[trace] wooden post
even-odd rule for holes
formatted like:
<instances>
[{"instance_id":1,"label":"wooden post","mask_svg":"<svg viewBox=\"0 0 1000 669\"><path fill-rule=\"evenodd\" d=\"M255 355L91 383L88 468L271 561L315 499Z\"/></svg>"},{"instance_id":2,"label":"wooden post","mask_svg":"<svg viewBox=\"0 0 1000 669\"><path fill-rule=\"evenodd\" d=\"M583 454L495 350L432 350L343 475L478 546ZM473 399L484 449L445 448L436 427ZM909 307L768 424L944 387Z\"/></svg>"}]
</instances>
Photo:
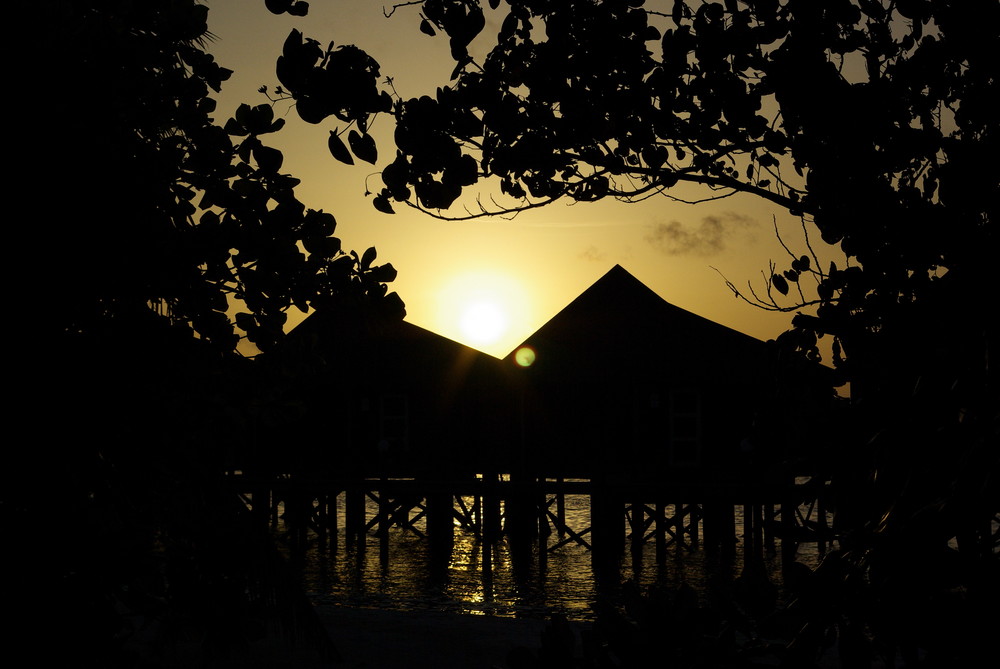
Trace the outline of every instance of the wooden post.
<instances>
[{"instance_id":1,"label":"wooden post","mask_svg":"<svg viewBox=\"0 0 1000 669\"><path fill-rule=\"evenodd\" d=\"M701 520L701 509L698 504L691 504L689 508L691 516L691 521L690 523L692 548L697 549L700 545L699 527Z\"/></svg>"},{"instance_id":2,"label":"wooden post","mask_svg":"<svg viewBox=\"0 0 1000 669\"><path fill-rule=\"evenodd\" d=\"M339 505L338 501L339 493L338 489L332 489L329 499L328 506L328 514L330 529L330 549L331 555L335 556L338 548L339 538L339 521L338 517L339 511Z\"/></svg>"},{"instance_id":3,"label":"wooden post","mask_svg":"<svg viewBox=\"0 0 1000 669\"><path fill-rule=\"evenodd\" d=\"M558 536L560 540L564 538L565 534L566 520L565 497L564 479L560 477L556 479L557 488L556 495L556 511Z\"/></svg>"},{"instance_id":4,"label":"wooden post","mask_svg":"<svg viewBox=\"0 0 1000 669\"><path fill-rule=\"evenodd\" d=\"M510 483L506 487L508 492L505 496L506 522L504 528L514 551L523 556L530 552L530 548L536 543L539 527L536 497L537 487L535 479L522 474L516 477L512 475Z\"/></svg>"},{"instance_id":5,"label":"wooden post","mask_svg":"<svg viewBox=\"0 0 1000 669\"><path fill-rule=\"evenodd\" d=\"M481 561L484 598L488 601L492 601L493 587L493 577L492 544L488 543L484 540L481 544Z\"/></svg>"},{"instance_id":6,"label":"wooden post","mask_svg":"<svg viewBox=\"0 0 1000 669\"><path fill-rule=\"evenodd\" d=\"M753 529L751 509L749 504L743 504L743 542L744 562L746 563L750 561L752 554L752 537Z\"/></svg>"},{"instance_id":7,"label":"wooden post","mask_svg":"<svg viewBox=\"0 0 1000 669\"><path fill-rule=\"evenodd\" d=\"M761 546L760 521L759 517L761 508L759 504L743 504L743 510L744 516L743 521L744 543L744 563L747 564L758 561L761 557L760 550Z\"/></svg>"},{"instance_id":8,"label":"wooden post","mask_svg":"<svg viewBox=\"0 0 1000 669\"><path fill-rule=\"evenodd\" d=\"M595 482L592 487L591 498L591 511L592 561L596 576L610 577L617 573L624 545L625 529L622 515L624 503L620 493L612 489L606 483Z\"/></svg>"},{"instance_id":9,"label":"wooden post","mask_svg":"<svg viewBox=\"0 0 1000 669\"><path fill-rule=\"evenodd\" d=\"M719 506L716 500L709 498L703 504L703 538L706 552L710 555L717 555L721 548L721 543L718 536L717 527L719 510Z\"/></svg>"},{"instance_id":10,"label":"wooden post","mask_svg":"<svg viewBox=\"0 0 1000 669\"><path fill-rule=\"evenodd\" d=\"M629 523L631 530L631 549L633 553L637 552L641 552L644 536L644 524L645 516L643 503L634 499L629 509Z\"/></svg>"},{"instance_id":11,"label":"wooden post","mask_svg":"<svg viewBox=\"0 0 1000 669\"><path fill-rule=\"evenodd\" d=\"M642 570L642 563L644 532L644 524L645 516L643 502L633 499L631 505L627 510L628 523L631 530L630 551L633 573L637 578Z\"/></svg>"},{"instance_id":12,"label":"wooden post","mask_svg":"<svg viewBox=\"0 0 1000 669\"><path fill-rule=\"evenodd\" d=\"M498 542L502 532L501 521L501 510L499 488L496 472L484 475L482 506L483 504L483 540L485 545L491 546Z\"/></svg>"},{"instance_id":13,"label":"wooden post","mask_svg":"<svg viewBox=\"0 0 1000 669\"><path fill-rule=\"evenodd\" d=\"M538 526L538 544L537 548L538 556L538 567L540 577L544 577L547 566L548 544L548 537L551 533L547 515L547 500L544 485L540 485L537 490L534 496L537 501L536 513Z\"/></svg>"},{"instance_id":14,"label":"wooden post","mask_svg":"<svg viewBox=\"0 0 1000 669\"><path fill-rule=\"evenodd\" d=\"M450 492L435 491L427 494L427 528L430 545L431 559L436 568L442 565L446 566L451 556L454 544L453 498Z\"/></svg>"},{"instance_id":15,"label":"wooden post","mask_svg":"<svg viewBox=\"0 0 1000 669\"><path fill-rule=\"evenodd\" d=\"M284 497L284 525L288 535L290 549L294 557L301 557L305 547L309 521L312 513L312 498L297 481L287 485Z\"/></svg>"},{"instance_id":16,"label":"wooden post","mask_svg":"<svg viewBox=\"0 0 1000 669\"><path fill-rule=\"evenodd\" d=\"M474 531L482 540L484 528L483 515L482 496L480 491L477 491L473 498L472 514L473 518Z\"/></svg>"},{"instance_id":17,"label":"wooden post","mask_svg":"<svg viewBox=\"0 0 1000 669\"><path fill-rule=\"evenodd\" d=\"M378 510L379 516L378 528L380 564L384 568L388 566L389 560L389 530L391 509L389 495L387 488L387 477L383 476L380 482Z\"/></svg>"},{"instance_id":18,"label":"wooden post","mask_svg":"<svg viewBox=\"0 0 1000 669\"><path fill-rule=\"evenodd\" d=\"M678 502L674 504L674 521L676 533L676 551L679 556L684 554L684 539L686 531L685 525L684 508L683 504Z\"/></svg>"},{"instance_id":19,"label":"wooden post","mask_svg":"<svg viewBox=\"0 0 1000 669\"><path fill-rule=\"evenodd\" d=\"M775 512L775 506L772 502L763 506L764 520L763 530L764 544L768 555L774 555L776 552L776 546L774 530Z\"/></svg>"},{"instance_id":20,"label":"wooden post","mask_svg":"<svg viewBox=\"0 0 1000 669\"><path fill-rule=\"evenodd\" d=\"M727 500L725 503L720 506L720 521L719 525L721 553L724 558L730 559L736 556L736 535L735 506L733 502Z\"/></svg>"},{"instance_id":21,"label":"wooden post","mask_svg":"<svg viewBox=\"0 0 1000 669\"><path fill-rule=\"evenodd\" d=\"M827 521L826 509L824 501L822 497L823 491L821 490L818 497L816 506L817 514L817 525L819 533L817 543L817 552L821 557L825 554L827 547L826 541Z\"/></svg>"},{"instance_id":22,"label":"wooden post","mask_svg":"<svg viewBox=\"0 0 1000 669\"><path fill-rule=\"evenodd\" d=\"M667 523L666 514L666 504L659 500L655 505L655 546L656 562L658 566L664 566L666 559L666 527Z\"/></svg>"},{"instance_id":23,"label":"wooden post","mask_svg":"<svg viewBox=\"0 0 1000 669\"><path fill-rule=\"evenodd\" d=\"M797 541L793 540L792 535L795 524L795 514L796 504L792 496L793 493L786 491L785 498L780 507L780 522L782 530L781 545L781 558L782 568L787 569L794 562L797 551Z\"/></svg>"},{"instance_id":24,"label":"wooden post","mask_svg":"<svg viewBox=\"0 0 1000 669\"><path fill-rule=\"evenodd\" d=\"M358 482L348 486L345 493L345 505L346 545L351 546L358 544L363 548L365 542L363 538L366 523L365 518L365 495L362 488L363 482Z\"/></svg>"}]
</instances>

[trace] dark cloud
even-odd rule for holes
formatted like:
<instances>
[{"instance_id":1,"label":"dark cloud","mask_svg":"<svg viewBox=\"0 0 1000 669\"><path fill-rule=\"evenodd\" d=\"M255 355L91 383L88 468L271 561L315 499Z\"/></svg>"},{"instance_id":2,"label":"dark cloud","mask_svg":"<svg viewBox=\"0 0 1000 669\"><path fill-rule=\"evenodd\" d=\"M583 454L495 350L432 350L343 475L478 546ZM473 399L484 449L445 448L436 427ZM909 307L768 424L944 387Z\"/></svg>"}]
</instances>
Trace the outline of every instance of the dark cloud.
<instances>
[{"instance_id":1,"label":"dark cloud","mask_svg":"<svg viewBox=\"0 0 1000 669\"><path fill-rule=\"evenodd\" d=\"M702 218L697 225L689 225L676 221L655 224L645 238L656 250L668 255L684 255L713 256L725 250L728 243L738 236L744 241L753 241L753 230L757 224L752 218L734 213L727 213L720 216L709 216Z\"/></svg>"}]
</instances>

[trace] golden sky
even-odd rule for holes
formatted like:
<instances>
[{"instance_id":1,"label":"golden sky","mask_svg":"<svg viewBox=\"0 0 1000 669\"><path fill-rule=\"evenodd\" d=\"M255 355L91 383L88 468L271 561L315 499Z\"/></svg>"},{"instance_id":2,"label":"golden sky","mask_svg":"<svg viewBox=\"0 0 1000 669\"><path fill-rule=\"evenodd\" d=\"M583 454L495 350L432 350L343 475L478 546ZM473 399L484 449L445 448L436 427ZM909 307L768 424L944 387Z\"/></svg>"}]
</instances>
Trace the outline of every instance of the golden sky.
<instances>
[{"instance_id":1,"label":"golden sky","mask_svg":"<svg viewBox=\"0 0 1000 669\"><path fill-rule=\"evenodd\" d=\"M306 205L333 213L345 248L361 251L375 245L380 262L391 262L400 274L391 286L406 303L408 321L500 357L506 354L617 263L674 305L764 340L772 338L787 328L791 315L764 312L735 299L714 267L740 287L752 279L759 287L770 260L787 267L787 255L774 237L772 215L792 249L803 251L800 220L746 195L687 206L657 197L638 204L607 202L555 205L523 213L512 220L440 221L398 205L394 216L378 213L364 195L366 178L374 191L382 188L377 173L393 155L391 118L376 119L372 132L379 141L380 160L374 168L362 161L350 167L335 161L327 150L328 131L338 126L333 116L318 126L303 123L289 104L279 102L275 111L289 121L282 131L265 139L285 154L283 170L303 180L296 193ZM209 27L217 39L209 47L222 65L236 71L219 96L218 122L223 123L241 102L256 104L267 102L257 89L278 84L273 65L292 27L323 43L356 44L380 62L382 75L393 77L396 91L405 98L425 94L447 83L452 67L446 37L431 38L419 32L417 8L401 8L390 20L383 17L383 4L375 0L312 0L308 17L273 16L260 0L210 0ZM488 20L482 38L494 37L499 27ZM491 325L504 331L495 335L487 331Z\"/></svg>"}]
</instances>

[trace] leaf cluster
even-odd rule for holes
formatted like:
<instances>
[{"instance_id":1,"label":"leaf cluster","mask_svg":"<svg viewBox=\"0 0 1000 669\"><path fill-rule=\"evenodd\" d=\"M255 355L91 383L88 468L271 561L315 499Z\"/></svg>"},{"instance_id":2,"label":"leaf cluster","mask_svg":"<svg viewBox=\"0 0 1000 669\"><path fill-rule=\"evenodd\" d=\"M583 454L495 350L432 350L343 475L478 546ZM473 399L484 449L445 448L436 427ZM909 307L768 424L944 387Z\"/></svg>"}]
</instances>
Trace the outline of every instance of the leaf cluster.
<instances>
[{"instance_id":1,"label":"leaf cluster","mask_svg":"<svg viewBox=\"0 0 1000 669\"><path fill-rule=\"evenodd\" d=\"M263 350L279 341L291 305L303 310L341 299L383 301L394 274L390 264L377 270L341 248L332 214L307 208L294 194L299 180L283 172L283 154L265 139L285 125L268 104L242 105L224 125L215 122L213 97L232 72L218 65L201 44L207 38L207 8L192 1L124 3L118 2L58 3L46 8L48 30L38 59L49 78L32 89L39 112L34 121L49 136L69 137L85 168L63 174L60 197L48 199L45 216L55 240L47 252L52 262L48 279L64 304L58 328L68 334L98 333L104 328L161 322L197 337L220 351L233 351L243 336ZM403 306L394 295L386 302L389 310L400 314ZM72 113L66 114L64 100L75 100ZM38 162L54 154L39 148ZM356 52L343 52L339 58L357 58ZM353 103L340 113L353 114Z\"/></svg>"},{"instance_id":2,"label":"leaf cluster","mask_svg":"<svg viewBox=\"0 0 1000 669\"><path fill-rule=\"evenodd\" d=\"M789 252L790 265L765 274L766 294L734 289L739 297L764 308L788 311L819 308L818 315L800 318L795 325L834 335L843 353L856 340L881 330L895 311L920 299L943 275L968 276L969 285L984 279L979 272L998 196L997 123L986 100L995 86L997 33L987 27L1000 18L995 4L972 11L955 1L872 2L849 0L675 1L655 10L642 1L513 0L482 5L478 0L429 1L395 6L420 5L422 33L449 37L456 66L451 84L430 95L394 102L396 156L382 171L384 187L373 202L382 212L401 202L438 217L461 220L499 214L511 215L561 199L587 201L614 198L631 203L657 194L683 202L679 188L701 187L707 200L745 192L782 208L839 250L846 268L822 272L815 251ZM498 187L503 196L464 211L449 211L467 190ZM486 11L500 27L493 41L482 34ZM472 42L486 55L478 62L469 55ZM802 276L811 277L809 293L802 289Z\"/></svg>"},{"instance_id":3,"label":"leaf cluster","mask_svg":"<svg viewBox=\"0 0 1000 669\"><path fill-rule=\"evenodd\" d=\"M790 330L777 339L781 349L819 361L819 339L829 336L838 382L851 385L856 459L838 489L849 491L853 476L872 476L880 499L841 504L840 516L877 534L910 524L915 510L955 504L982 522L991 476L968 462L996 459L983 444L996 438L996 390L988 380L996 219L1000 192L1000 126L994 107L1000 34L1000 4L935 0L674 0L656 5L639 0L490 0L429 0L397 4L392 10L420 6L420 31L430 38L448 37L455 66L450 84L424 96L393 102L396 154L382 170L383 187L372 203L382 212L399 202L440 218L461 220L513 214L561 200L634 202L658 195L680 202L705 201L739 193L758 197L803 222L805 252L785 246L787 261L769 266L760 288L733 289L736 296L761 308L795 313ZM456 211L465 193L499 189L500 195ZM959 454L937 473L928 464L944 445ZM950 532L972 536L954 516L947 521ZM499 26L496 36L484 34L486 24Z\"/></svg>"}]
</instances>

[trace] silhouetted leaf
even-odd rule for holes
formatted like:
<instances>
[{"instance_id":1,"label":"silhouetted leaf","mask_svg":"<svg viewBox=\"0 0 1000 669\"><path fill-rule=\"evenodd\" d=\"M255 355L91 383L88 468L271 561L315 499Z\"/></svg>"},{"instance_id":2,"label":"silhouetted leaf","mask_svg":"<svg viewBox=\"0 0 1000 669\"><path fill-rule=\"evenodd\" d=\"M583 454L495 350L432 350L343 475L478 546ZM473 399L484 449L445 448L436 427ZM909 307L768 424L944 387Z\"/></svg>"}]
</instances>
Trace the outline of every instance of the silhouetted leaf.
<instances>
[{"instance_id":1,"label":"silhouetted leaf","mask_svg":"<svg viewBox=\"0 0 1000 669\"><path fill-rule=\"evenodd\" d=\"M383 282L393 282L397 277L397 271L390 262L386 264L371 268L370 273L371 277L376 281Z\"/></svg>"},{"instance_id":2,"label":"silhouetted leaf","mask_svg":"<svg viewBox=\"0 0 1000 669\"><path fill-rule=\"evenodd\" d=\"M422 19L419 28L421 32L432 37L436 35L436 33L430 22L426 19Z\"/></svg>"},{"instance_id":3,"label":"silhouetted leaf","mask_svg":"<svg viewBox=\"0 0 1000 669\"><path fill-rule=\"evenodd\" d=\"M678 26L680 26L683 18L689 15L689 11L683 0L675 0L671 12L673 22Z\"/></svg>"},{"instance_id":4,"label":"silhouetted leaf","mask_svg":"<svg viewBox=\"0 0 1000 669\"><path fill-rule=\"evenodd\" d=\"M376 163L377 157L377 149L373 136L366 134L363 135L355 130L351 130L348 135L348 141L353 152L360 159L372 164Z\"/></svg>"},{"instance_id":5,"label":"silhouetted leaf","mask_svg":"<svg viewBox=\"0 0 1000 669\"><path fill-rule=\"evenodd\" d=\"M277 15L284 13L291 7L293 0L265 0L264 4L269 11Z\"/></svg>"},{"instance_id":6,"label":"silhouetted leaf","mask_svg":"<svg viewBox=\"0 0 1000 669\"><path fill-rule=\"evenodd\" d=\"M279 150L269 147L263 146L259 146L253 150L254 157L260 169L265 172L273 173L277 173L280 169L283 162L283 155Z\"/></svg>"},{"instance_id":7,"label":"silhouetted leaf","mask_svg":"<svg viewBox=\"0 0 1000 669\"><path fill-rule=\"evenodd\" d=\"M256 326L256 321L253 315L248 313L237 313L234 318L236 325L244 330L249 330Z\"/></svg>"},{"instance_id":8,"label":"silhouetted leaf","mask_svg":"<svg viewBox=\"0 0 1000 669\"><path fill-rule=\"evenodd\" d=\"M784 277L776 274L771 276L771 282L773 286L777 291L783 295L787 295L789 290L788 284Z\"/></svg>"},{"instance_id":9,"label":"silhouetted leaf","mask_svg":"<svg viewBox=\"0 0 1000 669\"><path fill-rule=\"evenodd\" d=\"M761 155L757 159L757 163L762 167L770 167L777 166L778 162L772 155L766 153Z\"/></svg>"},{"instance_id":10,"label":"silhouetted leaf","mask_svg":"<svg viewBox=\"0 0 1000 669\"><path fill-rule=\"evenodd\" d=\"M227 133L232 136L245 136L249 134L246 128L234 118L227 119L227 121L224 128Z\"/></svg>"},{"instance_id":11,"label":"silhouetted leaf","mask_svg":"<svg viewBox=\"0 0 1000 669\"><path fill-rule=\"evenodd\" d=\"M378 255L375 247L368 247L359 260L359 264L361 271L367 271Z\"/></svg>"},{"instance_id":12,"label":"silhouetted leaf","mask_svg":"<svg viewBox=\"0 0 1000 669\"><path fill-rule=\"evenodd\" d=\"M303 245L306 251L312 254L328 258L333 258L341 251L342 247L341 240L336 237L320 237L316 238L310 238L303 241Z\"/></svg>"},{"instance_id":13,"label":"silhouetted leaf","mask_svg":"<svg viewBox=\"0 0 1000 669\"><path fill-rule=\"evenodd\" d=\"M246 104L241 104L237 109L235 115L235 119L246 129L248 133L256 135L265 134L272 131L272 123L274 119L273 110L269 104L263 104L252 107Z\"/></svg>"},{"instance_id":14,"label":"silhouetted leaf","mask_svg":"<svg viewBox=\"0 0 1000 669\"><path fill-rule=\"evenodd\" d=\"M376 209L382 213L391 214L395 213L393 208L385 196L380 195L373 198L373 204Z\"/></svg>"},{"instance_id":15,"label":"silhouetted leaf","mask_svg":"<svg viewBox=\"0 0 1000 669\"><path fill-rule=\"evenodd\" d=\"M335 131L331 130L328 139L328 147L331 154L334 158L349 165L353 165L354 161L349 150L343 141Z\"/></svg>"}]
</instances>

